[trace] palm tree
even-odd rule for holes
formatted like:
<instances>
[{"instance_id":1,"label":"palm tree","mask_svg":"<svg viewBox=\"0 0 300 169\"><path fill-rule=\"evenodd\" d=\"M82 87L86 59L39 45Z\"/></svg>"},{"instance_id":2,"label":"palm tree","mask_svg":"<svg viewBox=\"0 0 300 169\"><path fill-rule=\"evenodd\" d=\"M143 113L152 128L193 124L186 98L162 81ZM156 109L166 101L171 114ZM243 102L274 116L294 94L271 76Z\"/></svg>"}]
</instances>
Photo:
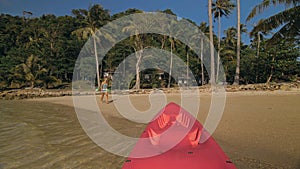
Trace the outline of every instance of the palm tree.
<instances>
[{"instance_id":1,"label":"palm tree","mask_svg":"<svg viewBox=\"0 0 300 169\"><path fill-rule=\"evenodd\" d=\"M287 8L283 11L276 14L268 18L260 20L250 33L250 36L253 37L258 32L269 32L275 29L280 28L272 37L269 41L270 42L277 42L281 40L283 38L285 38L293 40L299 39L300 34L299 29L300 31L300 14L299 16L300 10L300 0L262 0L264 1L254 7L251 12L248 16L246 20L249 21L255 16L258 14L262 13L265 9L269 8L271 5L284 4L290 8Z\"/></svg>"},{"instance_id":2,"label":"palm tree","mask_svg":"<svg viewBox=\"0 0 300 169\"><path fill-rule=\"evenodd\" d=\"M21 64L17 65L15 69L15 75L18 76L20 76L17 74L23 75L25 80L30 83L30 87L33 88L35 84L39 82L40 81L39 78L40 75L47 72L47 71L41 64L41 59L34 55L30 55L26 60L26 62ZM18 72L20 73L17 73Z\"/></svg>"},{"instance_id":3,"label":"palm tree","mask_svg":"<svg viewBox=\"0 0 300 169\"><path fill-rule=\"evenodd\" d=\"M100 76L98 59L96 43L97 38L95 34L96 34L97 30L106 23L109 19L110 18L109 11L104 9L101 5L97 4L98 5L94 5L87 10L83 9L76 9L72 10L73 16L74 14L79 21L80 19L80 21L83 26L83 27L76 30L71 33L74 34L83 39L87 39L90 36L92 36L93 40L94 51L96 66L96 71L98 88L100 88Z\"/></svg>"},{"instance_id":4,"label":"palm tree","mask_svg":"<svg viewBox=\"0 0 300 169\"><path fill-rule=\"evenodd\" d=\"M168 81L167 88L170 88L171 86L172 73L173 65L173 50L175 50L175 38L172 36L176 36L172 34L175 32L172 32L172 27L173 27L175 22L172 19L171 23L166 25L168 28L170 34L168 39L170 43L170 59L169 72ZM172 11L168 11L168 10L164 12L170 15L174 15L176 16Z\"/></svg>"},{"instance_id":5,"label":"palm tree","mask_svg":"<svg viewBox=\"0 0 300 169\"><path fill-rule=\"evenodd\" d=\"M213 17L218 19L218 52L217 57L218 55L217 66L217 78L216 76L217 80L219 75L220 55L220 51L221 45L220 47L221 39L221 17L223 16L228 17L231 13L235 6L234 4L229 1L231 0L216 0L216 2L213 2L212 5L212 11L214 15L215 16Z\"/></svg>"},{"instance_id":6,"label":"palm tree","mask_svg":"<svg viewBox=\"0 0 300 169\"><path fill-rule=\"evenodd\" d=\"M189 83L189 63L190 65L189 61L190 63L189 59L190 61L189 55L188 51L189 53L189 46L186 46L185 51L186 49L186 56L187 64L186 69L186 73L187 87Z\"/></svg>"},{"instance_id":7,"label":"palm tree","mask_svg":"<svg viewBox=\"0 0 300 169\"><path fill-rule=\"evenodd\" d=\"M137 61L135 66L136 70L136 79L134 88L138 90L140 89L140 65L142 61L143 55L144 50L150 46L146 46L147 35L141 35L138 33L142 32L142 29L147 29L144 27L146 27L151 25L151 21L144 23L146 19L145 19L144 15L139 15L134 19L139 19L139 21L136 21L123 28L122 32L131 32L135 34L131 36L130 35L130 40L131 46L134 50ZM130 11L130 12L135 13L142 13L142 11L138 10ZM135 23L143 23L145 24L138 25Z\"/></svg>"},{"instance_id":8,"label":"palm tree","mask_svg":"<svg viewBox=\"0 0 300 169\"><path fill-rule=\"evenodd\" d=\"M204 59L203 61L204 57L203 59L204 42L204 37L201 37L200 44L200 50L201 54L200 52L201 66L201 84L203 85L205 84L204 69L204 63L203 65ZM209 27L208 27L206 22L201 22L199 28L204 35L209 36Z\"/></svg>"},{"instance_id":9,"label":"palm tree","mask_svg":"<svg viewBox=\"0 0 300 169\"><path fill-rule=\"evenodd\" d=\"M225 75L229 78L226 79L230 81L230 82L234 82L235 72L236 66L232 66L235 65L236 65L236 60L237 58L235 57L237 52L237 28L235 27L230 27L226 30L224 30L224 35L226 36L222 39L221 44L221 48L220 55L224 64L224 69L227 74ZM240 27L241 33L243 33L247 32L247 30L244 24L241 24ZM242 46L243 46L242 42L241 45ZM230 69L227 68L231 67L230 68ZM234 61L234 65L233 63Z\"/></svg>"},{"instance_id":10,"label":"palm tree","mask_svg":"<svg viewBox=\"0 0 300 169\"><path fill-rule=\"evenodd\" d=\"M267 32L259 31L258 29L258 31L254 33L253 31L251 34L254 34L254 39L252 41L257 43L256 46L257 49L256 54L257 52L256 57L259 57L260 51L260 46L261 40L264 35L267 35ZM259 21L259 22L260 23L262 20Z\"/></svg>"},{"instance_id":11,"label":"palm tree","mask_svg":"<svg viewBox=\"0 0 300 169\"><path fill-rule=\"evenodd\" d=\"M174 46L175 41L174 43L174 38L170 36L169 38L170 44L170 59L169 74L168 83L167 88L170 88L172 75L173 61L173 51L175 44Z\"/></svg>"},{"instance_id":12,"label":"palm tree","mask_svg":"<svg viewBox=\"0 0 300 169\"><path fill-rule=\"evenodd\" d=\"M224 35L226 36L222 38L221 44L221 48L220 55L222 59L223 64L225 73L226 75L226 80L229 82L233 82L234 80L234 74L235 70L236 60L235 58L236 54L237 30L235 27L230 27L226 30L224 30Z\"/></svg>"},{"instance_id":13,"label":"palm tree","mask_svg":"<svg viewBox=\"0 0 300 169\"><path fill-rule=\"evenodd\" d=\"M208 0L208 10L209 26L209 31L210 47L210 51L211 65L210 63L211 68L209 69L211 69L211 73L210 80L212 85L216 84L215 83L215 73L214 56L214 52L213 35L213 31L212 14L212 0Z\"/></svg>"},{"instance_id":14,"label":"palm tree","mask_svg":"<svg viewBox=\"0 0 300 169\"><path fill-rule=\"evenodd\" d=\"M237 85L239 84L240 70L240 50L241 36L241 32L240 15L240 0L237 0L237 59L236 70L235 74L234 83L232 84Z\"/></svg>"},{"instance_id":15,"label":"palm tree","mask_svg":"<svg viewBox=\"0 0 300 169\"><path fill-rule=\"evenodd\" d=\"M260 52L261 44L264 40L264 35L268 35L266 33L259 31L254 34L256 34L251 41L252 41L252 42L251 46L255 48L256 48L256 58L258 59L260 56ZM258 81L258 76L257 74L258 70L258 66L255 71L256 71L255 79L255 83L259 82Z\"/></svg>"}]
</instances>

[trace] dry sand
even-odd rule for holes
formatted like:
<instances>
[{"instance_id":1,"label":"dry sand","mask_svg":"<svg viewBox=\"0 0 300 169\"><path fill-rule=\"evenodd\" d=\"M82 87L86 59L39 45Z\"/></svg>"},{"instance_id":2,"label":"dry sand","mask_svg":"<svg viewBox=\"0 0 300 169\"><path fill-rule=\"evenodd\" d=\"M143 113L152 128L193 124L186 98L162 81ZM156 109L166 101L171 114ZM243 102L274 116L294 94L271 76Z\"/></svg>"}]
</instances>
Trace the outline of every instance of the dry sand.
<instances>
[{"instance_id":1,"label":"dry sand","mask_svg":"<svg viewBox=\"0 0 300 169\"><path fill-rule=\"evenodd\" d=\"M276 91L278 92L245 92L227 93L226 104L222 119L213 135L214 138L219 144L225 152L239 168L245 169L250 168L300 168L300 92ZM209 94L201 94L200 101L200 110L198 116L198 120L202 123L204 123L210 104L211 98ZM117 124L111 119L109 122L114 128L122 128L122 132L128 135L137 136L142 132L141 129L134 129L134 125L128 125L125 119L123 124L118 121ZM147 95L130 95L131 101L136 108L140 110L147 110L150 106L149 100ZM65 105L73 107L72 96L65 97L33 99L35 101L40 101ZM120 116L114 105L115 99L113 103L107 104L99 103L102 113L109 119L110 115L111 117ZM172 101L176 103L180 103L180 95L176 94L167 94L167 100Z\"/></svg>"}]
</instances>

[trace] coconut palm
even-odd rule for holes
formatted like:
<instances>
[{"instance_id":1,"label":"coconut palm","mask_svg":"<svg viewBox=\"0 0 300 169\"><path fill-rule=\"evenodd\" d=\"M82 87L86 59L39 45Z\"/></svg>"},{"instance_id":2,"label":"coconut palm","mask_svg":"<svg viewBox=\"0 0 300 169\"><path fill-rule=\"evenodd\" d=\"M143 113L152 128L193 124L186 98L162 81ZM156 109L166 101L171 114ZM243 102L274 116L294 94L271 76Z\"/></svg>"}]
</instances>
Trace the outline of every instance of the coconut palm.
<instances>
[{"instance_id":1,"label":"coconut palm","mask_svg":"<svg viewBox=\"0 0 300 169\"><path fill-rule=\"evenodd\" d=\"M225 37L223 37L221 45L221 49L220 54L221 55L224 67L224 70L226 74L226 80L232 82L234 78L234 70L236 64L235 59L236 54L237 30L235 27L230 27L226 30L224 30L224 33Z\"/></svg>"},{"instance_id":2,"label":"coconut palm","mask_svg":"<svg viewBox=\"0 0 300 169\"><path fill-rule=\"evenodd\" d=\"M232 84L237 85L239 84L240 72L240 52L241 36L241 32L240 15L240 0L237 0L237 51L236 70L235 74L234 83Z\"/></svg>"},{"instance_id":3,"label":"coconut palm","mask_svg":"<svg viewBox=\"0 0 300 169\"><path fill-rule=\"evenodd\" d=\"M139 36L138 31L136 31L137 34L133 36L130 37L130 41L132 42L132 45L131 45L135 52L135 54L137 61L135 66L136 70L136 74L135 85L136 86L132 87L138 90L140 89L140 65L142 61L143 53L145 48L142 36L144 36L145 35L140 35ZM126 31L126 29L135 29L135 27L134 26L124 27L123 31Z\"/></svg>"},{"instance_id":4,"label":"coconut palm","mask_svg":"<svg viewBox=\"0 0 300 169\"><path fill-rule=\"evenodd\" d=\"M202 37L200 41L200 50L201 54L200 52L201 68L201 84L203 85L205 84L204 69L204 63L203 65L204 60L203 56L204 44L204 38ZM201 22L199 28L201 31L205 36L209 36L209 27L208 27L206 22Z\"/></svg>"},{"instance_id":5,"label":"coconut palm","mask_svg":"<svg viewBox=\"0 0 300 169\"><path fill-rule=\"evenodd\" d=\"M211 65L210 71L211 69L210 75L211 73L210 78L211 84L214 85L215 83L215 73L214 56L214 52L213 35L213 31L212 14L212 0L208 0L208 10L209 26L209 31L210 47L210 59L211 57L210 63L211 61L210 67Z\"/></svg>"},{"instance_id":6,"label":"coconut palm","mask_svg":"<svg viewBox=\"0 0 300 169\"><path fill-rule=\"evenodd\" d=\"M96 66L96 71L98 88L100 88L100 76L98 59L96 43L97 39L96 35L95 35L98 29L109 21L110 16L108 10L104 9L101 5L97 4L98 5L94 5L87 10L83 9L78 9L72 10L72 12L80 22L83 26L83 27L73 31L73 34L83 39L87 39L90 36L92 36L93 40L94 51Z\"/></svg>"},{"instance_id":7,"label":"coconut palm","mask_svg":"<svg viewBox=\"0 0 300 169\"><path fill-rule=\"evenodd\" d=\"M234 56L237 55L237 45L238 37L237 28L233 27L229 27L228 29L224 31L225 37L224 37L222 42L223 42L221 46L221 55L223 59L228 60L234 60ZM240 24L240 32L243 33L247 32L246 26L244 24ZM237 61L238 58L237 57L235 61ZM226 67L224 69L228 71ZM224 64L227 66L229 65ZM243 44L240 45L243 46Z\"/></svg>"},{"instance_id":8,"label":"coconut palm","mask_svg":"<svg viewBox=\"0 0 300 169\"><path fill-rule=\"evenodd\" d=\"M162 24L163 26L161 27L167 27L169 34L168 40L170 43L170 59L169 72L167 88L170 88L171 86L172 73L173 65L173 52L175 49L175 43L179 41L174 38L174 36L177 36L173 34L176 33L178 34L179 33L175 31L175 32L172 30L176 30L179 28L174 28L175 24L175 22L172 18L171 21L171 23L166 24L165 21L169 17L168 15L172 15L176 16L176 14L174 13L169 9L165 10L162 12L168 14L167 16L164 16L167 18L160 18L163 20ZM162 43L161 48L162 50L166 41L167 37L166 35L163 35L161 41Z\"/></svg>"},{"instance_id":9,"label":"coconut palm","mask_svg":"<svg viewBox=\"0 0 300 169\"><path fill-rule=\"evenodd\" d=\"M170 36L169 38L170 44L170 59L169 74L168 83L167 88L170 88L172 75L173 61L173 50L175 47L174 42L175 44L174 39L174 38Z\"/></svg>"},{"instance_id":10,"label":"coconut palm","mask_svg":"<svg viewBox=\"0 0 300 169\"><path fill-rule=\"evenodd\" d=\"M253 38L251 41L251 46L255 49L256 47L256 57L259 58L260 54L261 42L265 41L264 40L264 36L268 35L268 33L266 32L260 31L258 31L254 33Z\"/></svg>"},{"instance_id":11,"label":"coconut palm","mask_svg":"<svg viewBox=\"0 0 300 169\"><path fill-rule=\"evenodd\" d=\"M137 59L135 67L136 69L136 74L135 85L133 88L140 90L140 65L142 61L143 57L143 53L145 49L150 47L151 46L147 46L147 44L146 40L149 40L149 38L147 38L147 35L140 34L141 31L145 29L150 28L153 22L152 20L151 22L151 18L146 18L145 19L146 15L138 15L134 18L136 19L135 22L130 23L129 25L124 27L122 31L125 32L132 32L130 33L135 35L130 36L130 44L133 49L134 49L136 58ZM134 13L142 13L142 11L140 10L135 10L131 12ZM136 23L145 23L143 24L138 24Z\"/></svg>"},{"instance_id":12,"label":"coconut palm","mask_svg":"<svg viewBox=\"0 0 300 169\"><path fill-rule=\"evenodd\" d=\"M172 22L171 21L171 25L168 25L170 33L169 41L170 43L170 57L169 74L168 83L167 87L170 88L171 84L172 75L173 63L173 54L176 49L176 48L175 44L179 46L181 45L179 44L183 45L180 41L174 38L173 36L175 36L181 33L179 32L181 31L175 32L173 32L171 27L177 26L172 24L174 23ZM188 64L189 66L188 59L188 52L186 52L187 60L187 71L188 69ZM176 33L176 35L173 34ZM178 29L177 27L176 29ZM187 76L186 78L188 78Z\"/></svg>"},{"instance_id":13,"label":"coconut palm","mask_svg":"<svg viewBox=\"0 0 300 169\"><path fill-rule=\"evenodd\" d=\"M220 51L221 45L220 47L221 39L221 17L226 16L224 17L228 17L231 13L235 6L230 0L216 0L216 1L212 3L212 11L214 15L214 18L217 18L218 22L218 52L217 57L218 55L217 66L217 76L216 78L218 79L219 72L220 58Z\"/></svg>"},{"instance_id":14,"label":"coconut palm","mask_svg":"<svg viewBox=\"0 0 300 169\"><path fill-rule=\"evenodd\" d=\"M251 35L249 36L253 36L253 38L252 42L255 42L256 44L257 51L256 52L256 57L259 57L260 51L260 46L261 40L263 37L264 36L268 34L268 32L261 31L257 30L257 32L250 32ZM262 21L261 19L258 23L262 22Z\"/></svg>"},{"instance_id":15,"label":"coconut palm","mask_svg":"<svg viewBox=\"0 0 300 169\"><path fill-rule=\"evenodd\" d=\"M237 28L233 27L230 27L226 30L224 30L225 37L223 39L224 43L224 47L221 46L221 52L223 48L231 48L229 49L234 50L236 49L237 41ZM241 24L240 27L241 33L246 33L247 31L246 26L243 24Z\"/></svg>"},{"instance_id":16,"label":"coconut palm","mask_svg":"<svg viewBox=\"0 0 300 169\"><path fill-rule=\"evenodd\" d=\"M250 33L251 37L255 36L258 32L269 32L271 31L279 28L279 29L272 37L269 41L270 42L277 42L281 40L283 38L294 40L299 39L300 33L300 24L299 26L300 20L300 14L299 16L300 10L300 0L262 0L264 1L254 7L251 12L247 17L247 21L249 21L256 15L261 13L272 5L282 4L286 5L287 8L283 11L276 14L265 19L260 20L253 29Z\"/></svg>"},{"instance_id":17,"label":"coconut palm","mask_svg":"<svg viewBox=\"0 0 300 169\"><path fill-rule=\"evenodd\" d=\"M33 88L36 83L42 82L39 78L40 75L47 72L47 70L43 67L41 63L41 59L34 55L30 55L26 60L26 62L20 64L15 67L15 73L13 73L17 76L23 76L26 81L30 83L30 87Z\"/></svg>"}]
</instances>

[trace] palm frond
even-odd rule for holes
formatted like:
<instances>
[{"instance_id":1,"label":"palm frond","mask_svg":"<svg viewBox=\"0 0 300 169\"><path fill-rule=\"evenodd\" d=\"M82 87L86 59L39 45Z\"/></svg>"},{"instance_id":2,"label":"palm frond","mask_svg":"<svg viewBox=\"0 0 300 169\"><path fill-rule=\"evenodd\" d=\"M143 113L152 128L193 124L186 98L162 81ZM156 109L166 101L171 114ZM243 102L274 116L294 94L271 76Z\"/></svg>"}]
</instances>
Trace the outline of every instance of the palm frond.
<instances>
[{"instance_id":1,"label":"palm frond","mask_svg":"<svg viewBox=\"0 0 300 169\"><path fill-rule=\"evenodd\" d=\"M217 1L212 3L212 11L214 15L214 18L218 18L218 16L223 17L223 16L227 17L231 14L233 9L235 6L234 4L229 1L231 0L217 0Z\"/></svg>"},{"instance_id":2,"label":"palm frond","mask_svg":"<svg viewBox=\"0 0 300 169\"><path fill-rule=\"evenodd\" d=\"M289 9L281 12L266 19L260 21L253 29L250 33L250 36L254 36L254 34L260 31L261 32L268 32L279 27L283 25L291 22L295 22L295 19L299 18L299 16L300 6L295 6L297 7L291 8ZM295 23L296 25L298 24L296 23Z\"/></svg>"},{"instance_id":3,"label":"palm frond","mask_svg":"<svg viewBox=\"0 0 300 169\"><path fill-rule=\"evenodd\" d=\"M28 67L32 67L32 65L33 65L35 60L35 56L34 55L30 55L26 60L26 66Z\"/></svg>"},{"instance_id":4,"label":"palm frond","mask_svg":"<svg viewBox=\"0 0 300 169\"><path fill-rule=\"evenodd\" d=\"M287 6L296 6L300 4L300 0L264 0L263 2L255 6L250 13L246 19L246 21L249 21L253 18L258 14L262 13L265 9L269 8L271 5L272 3L275 7L278 4L285 4Z\"/></svg>"},{"instance_id":5,"label":"palm frond","mask_svg":"<svg viewBox=\"0 0 300 169\"><path fill-rule=\"evenodd\" d=\"M264 10L270 6L270 0L264 0L263 2L255 6L250 13L246 19L246 21L249 21L258 14L262 13Z\"/></svg>"},{"instance_id":6,"label":"palm frond","mask_svg":"<svg viewBox=\"0 0 300 169\"><path fill-rule=\"evenodd\" d=\"M71 33L72 35L76 35L78 38L83 39L88 39L88 37L94 34L94 33L93 29L89 27L84 27L86 28L81 28L76 30Z\"/></svg>"},{"instance_id":7,"label":"palm frond","mask_svg":"<svg viewBox=\"0 0 300 169\"><path fill-rule=\"evenodd\" d=\"M296 22L291 22L285 25L277 32L272 36L272 38L268 40L268 44L272 44L282 40L282 38L284 38L288 40L294 40L299 39L300 35L300 27L299 22L300 24L300 18L298 18L294 21Z\"/></svg>"},{"instance_id":8,"label":"palm frond","mask_svg":"<svg viewBox=\"0 0 300 169\"><path fill-rule=\"evenodd\" d=\"M26 73L25 75L25 79L28 81L33 81L34 79L34 75L31 73Z\"/></svg>"}]
</instances>

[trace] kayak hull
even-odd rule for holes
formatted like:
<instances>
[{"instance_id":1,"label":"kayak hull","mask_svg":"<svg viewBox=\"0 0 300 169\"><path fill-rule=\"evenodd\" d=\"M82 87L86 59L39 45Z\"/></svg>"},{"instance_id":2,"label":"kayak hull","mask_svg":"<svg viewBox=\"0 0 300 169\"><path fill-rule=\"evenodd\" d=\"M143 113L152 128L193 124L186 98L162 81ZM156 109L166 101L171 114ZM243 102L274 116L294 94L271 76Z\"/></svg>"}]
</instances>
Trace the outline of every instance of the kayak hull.
<instances>
[{"instance_id":1,"label":"kayak hull","mask_svg":"<svg viewBox=\"0 0 300 169\"><path fill-rule=\"evenodd\" d=\"M122 169L185 169L183 168L192 169L234 169L236 168L213 138L204 130L202 125L188 112L175 103L169 103L165 108L161 110L153 120L149 123L127 159L124 163ZM199 143L201 139L209 137L204 143Z\"/></svg>"}]
</instances>

